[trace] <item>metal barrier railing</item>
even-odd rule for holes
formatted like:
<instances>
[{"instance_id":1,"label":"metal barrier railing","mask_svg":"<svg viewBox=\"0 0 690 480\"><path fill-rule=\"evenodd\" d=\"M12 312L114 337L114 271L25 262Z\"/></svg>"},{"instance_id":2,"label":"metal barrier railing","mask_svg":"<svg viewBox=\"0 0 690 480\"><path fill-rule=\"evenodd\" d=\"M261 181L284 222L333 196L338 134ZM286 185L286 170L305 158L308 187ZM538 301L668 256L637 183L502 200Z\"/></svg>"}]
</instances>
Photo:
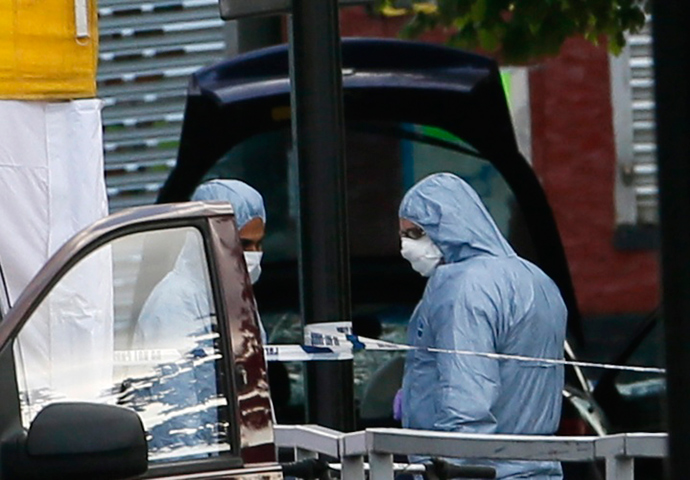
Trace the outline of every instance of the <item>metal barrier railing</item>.
<instances>
[{"instance_id":1,"label":"metal barrier railing","mask_svg":"<svg viewBox=\"0 0 690 480\"><path fill-rule=\"evenodd\" d=\"M395 471L403 467L393 462L393 455L427 455L433 457L451 457L482 458L496 460L527 460L581 462L605 461L606 480L634 480L634 458L664 458L667 454L667 433L629 433L596 437L592 436L572 437L488 434L468 434L399 429L376 428L352 433L343 433L315 425L284 426L278 425L275 429L275 439L277 447L294 448L296 459L314 458L321 454L340 460L341 476L343 480L364 480L368 469L370 480L393 480Z\"/></svg>"}]
</instances>

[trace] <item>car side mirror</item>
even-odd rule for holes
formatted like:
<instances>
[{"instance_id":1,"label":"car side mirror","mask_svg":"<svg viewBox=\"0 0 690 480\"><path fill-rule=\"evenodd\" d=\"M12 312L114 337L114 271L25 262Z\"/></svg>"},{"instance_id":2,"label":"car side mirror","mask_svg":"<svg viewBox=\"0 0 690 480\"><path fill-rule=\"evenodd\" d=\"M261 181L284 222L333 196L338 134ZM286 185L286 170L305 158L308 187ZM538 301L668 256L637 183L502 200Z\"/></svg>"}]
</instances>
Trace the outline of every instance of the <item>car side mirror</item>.
<instances>
[{"instance_id":1,"label":"car side mirror","mask_svg":"<svg viewBox=\"0 0 690 480\"><path fill-rule=\"evenodd\" d=\"M115 480L135 476L146 472L148 467L148 451L144 428L138 415L134 412L121 407L87 403L57 403L45 407L34 419L28 431L1 442L0 478L4 480L30 480L47 478L71 480L93 478Z\"/></svg>"}]
</instances>

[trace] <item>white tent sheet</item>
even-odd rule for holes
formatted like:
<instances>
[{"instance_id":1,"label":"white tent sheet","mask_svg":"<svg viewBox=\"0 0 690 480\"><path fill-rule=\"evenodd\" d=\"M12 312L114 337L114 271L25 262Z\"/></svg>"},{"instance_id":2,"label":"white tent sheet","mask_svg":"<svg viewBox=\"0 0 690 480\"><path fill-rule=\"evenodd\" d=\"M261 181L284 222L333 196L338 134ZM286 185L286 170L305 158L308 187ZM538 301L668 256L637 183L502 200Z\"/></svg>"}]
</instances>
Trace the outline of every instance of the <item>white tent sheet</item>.
<instances>
[{"instance_id":1,"label":"white tent sheet","mask_svg":"<svg viewBox=\"0 0 690 480\"><path fill-rule=\"evenodd\" d=\"M53 253L78 231L107 214L107 200L104 176L101 112L102 102L97 99L57 102L0 101L0 257L6 278L11 302L15 301L30 280ZM24 387L58 389L70 397L68 382L65 377L67 364L101 365L91 373L97 377L106 377L112 352L112 287L109 257L107 253L85 264L92 266L67 279L54 290L45 308L39 309L25 326L20 335L21 357L17 359L27 377L19 379ZM92 385L108 382L107 378L101 378ZM81 370L75 377L81 376L88 373Z\"/></svg>"},{"instance_id":2,"label":"white tent sheet","mask_svg":"<svg viewBox=\"0 0 690 480\"><path fill-rule=\"evenodd\" d=\"M96 99L59 102L0 101L0 260L4 268L11 300L15 299L53 252L75 233L107 213L107 200L104 177L101 114L101 101Z\"/></svg>"}]
</instances>

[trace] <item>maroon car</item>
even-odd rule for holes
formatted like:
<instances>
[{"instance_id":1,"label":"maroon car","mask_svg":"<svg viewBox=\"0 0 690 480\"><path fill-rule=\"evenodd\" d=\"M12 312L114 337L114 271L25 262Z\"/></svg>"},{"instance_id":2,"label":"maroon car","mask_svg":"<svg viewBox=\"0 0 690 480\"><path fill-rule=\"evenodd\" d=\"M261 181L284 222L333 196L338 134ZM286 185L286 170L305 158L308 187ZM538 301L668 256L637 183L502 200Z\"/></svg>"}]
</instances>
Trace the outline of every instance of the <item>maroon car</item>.
<instances>
[{"instance_id":1,"label":"maroon car","mask_svg":"<svg viewBox=\"0 0 690 480\"><path fill-rule=\"evenodd\" d=\"M3 480L37 478L123 478L147 472L146 478L196 478L204 471L203 478L282 478L282 471L276 460L268 385L251 284L248 278L231 206L217 204L189 203L152 206L123 211L97 222L64 245L40 271L10 310L1 312L0 333L0 476ZM182 258L192 255L197 282L174 291L184 303L187 295L207 312L192 321L197 328L182 328L175 321L173 311L163 316L154 339L137 340L142 320L133 302L135 290L151 270L167 269L170 277L180 266ZM162 280L157 288L167 288Z\"/></svg>"}]
</instances>

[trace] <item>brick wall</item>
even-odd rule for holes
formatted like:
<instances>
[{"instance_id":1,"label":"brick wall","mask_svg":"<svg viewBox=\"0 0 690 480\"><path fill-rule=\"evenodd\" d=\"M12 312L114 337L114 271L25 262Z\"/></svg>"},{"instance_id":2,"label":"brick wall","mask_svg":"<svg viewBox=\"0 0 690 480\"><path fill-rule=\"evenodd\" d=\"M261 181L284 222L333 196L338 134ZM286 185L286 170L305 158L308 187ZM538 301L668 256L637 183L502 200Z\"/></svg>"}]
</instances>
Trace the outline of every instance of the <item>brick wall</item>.
<instances>
[{"instance_id":1,"label":"brick wall","mask_svg":"<svg viewBox=\"0 0 690 480\"><path fill-rule=\"evenodd\" d=\"M571 39L564 45L559 56L532 68L530 74L531 111L534 167L544 187L555 214L566 252L582 312L586 315L644 312L652 309L658 303L658 267L655 252L625 252L616 250L613 245L615 223L614 186L616 157L611 106L608 55L604 48L598 48L581 39Z\"/></svg>"},{"instance_id":2,"label":"brick wall","mask_svg":"<svg viewBox=\"0 0 690 480\"><path fill-rule=\"evenodd\" d=\"M654 308L658 301L658 266L655 251L627 252L615 250L613 243L615 224L614 197L615 150L610 93L608 55L604 47L595 47L583 40L573 38L565 44L559 56L531 67L530 75L533 163L554 211L568 259L582 313L586 316L606 315L630 312L644 313ZM341 35L346 36L379 37L395 37L404 19L385 20L368 15L363 7L341 10ZM424 41L443 42L443 34L434 33L424 36Z\"/></svg>"}]
</instances>

